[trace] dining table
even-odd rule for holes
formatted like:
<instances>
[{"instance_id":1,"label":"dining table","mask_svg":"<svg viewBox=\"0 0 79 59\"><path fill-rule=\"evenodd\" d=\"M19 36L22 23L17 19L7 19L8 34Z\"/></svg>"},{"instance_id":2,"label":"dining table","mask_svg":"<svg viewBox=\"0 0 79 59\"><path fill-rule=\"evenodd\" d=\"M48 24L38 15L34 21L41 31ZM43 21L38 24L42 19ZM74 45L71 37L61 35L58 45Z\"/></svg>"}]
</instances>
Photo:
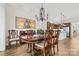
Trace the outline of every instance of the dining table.
<instances>
[{"instance_id":1,"label":"dining table","mask_svg":"<svg viewBox=\"0 0 79 59\"><path fill-rule=\"evenodd\" d=\"M29 51L27 52L31 52L31 55L34 55L34 44L38 42L39 40L44 39L44 35L39 35L35 34L37 35L28 35L28 38L25 37L24 40L22 37L22 41L23 39L26 44L28 41L28 44L29 48L28 46Z\"/></svg>"}]
</instances>

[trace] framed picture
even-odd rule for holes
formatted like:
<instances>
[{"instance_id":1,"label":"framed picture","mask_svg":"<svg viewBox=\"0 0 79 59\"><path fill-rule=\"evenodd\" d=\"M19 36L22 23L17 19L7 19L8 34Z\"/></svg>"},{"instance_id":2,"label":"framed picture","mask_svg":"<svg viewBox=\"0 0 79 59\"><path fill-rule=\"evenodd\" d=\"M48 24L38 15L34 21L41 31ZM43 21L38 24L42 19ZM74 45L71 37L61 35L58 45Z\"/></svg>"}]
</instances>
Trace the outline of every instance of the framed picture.
<instances>
[{"instance_id":1,"label":"framed picture","mask_svg":"<svg viewBox=\"0 0 79 59\"><path fill-rule=\"evenodd\" d=\"M36 24L35 20L29 20L29 28L31 28L35 29L36 25Z\"/></svg>"},{"instance_id":2,"label":"framed picture","mask_svg":"<svg viewBox=\"0 0 79 59\"><path fill-rule=\"evenodd\" d=\"M16 20L15 24L16 22L15 27L19 29L24 29L25 27L25 23L26 19L25 18L17 17L16 18L15 22Z\"/></svg>"},{"instance_id":3,"label":"framed picture","mask_svg":"<svg viewBox=\"0 0 79 59\"><path fill-rule=\"evenodd\" d=\"M15 22L16 20L15 24L16 22L15 26L16 28L21 29L31 29L29 28L34 29L36 28L36 21L34 20L24 18L18 17L17 16Z\"/></svg>"}]
</instances>

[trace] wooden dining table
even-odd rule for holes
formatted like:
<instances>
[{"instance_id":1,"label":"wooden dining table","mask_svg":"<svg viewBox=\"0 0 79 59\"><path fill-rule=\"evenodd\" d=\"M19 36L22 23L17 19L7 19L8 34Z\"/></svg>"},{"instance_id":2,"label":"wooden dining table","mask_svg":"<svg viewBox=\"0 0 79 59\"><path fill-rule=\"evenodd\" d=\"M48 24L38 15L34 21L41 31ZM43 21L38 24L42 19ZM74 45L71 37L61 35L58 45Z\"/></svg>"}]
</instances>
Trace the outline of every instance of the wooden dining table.
<instances>
[{"instance_id":1,"label":"wooden dining table","mask_svg":"<svg viewBox=\"0 0 79 59\"><path fill-rule=\"evenodd\" d=\"M21 40L24 40L25 43L29 42L28 43L29 48L28 46L29 50L28 52L31 52L31 55L34 55L34 50L33 52L34 48L33 50L34 46L34 44L38 42L39 40L44 39L44 35L41 36L37 35L28 35L29 38L26 38L25 40L25 38Z\"/></svg>"}]
</instances>

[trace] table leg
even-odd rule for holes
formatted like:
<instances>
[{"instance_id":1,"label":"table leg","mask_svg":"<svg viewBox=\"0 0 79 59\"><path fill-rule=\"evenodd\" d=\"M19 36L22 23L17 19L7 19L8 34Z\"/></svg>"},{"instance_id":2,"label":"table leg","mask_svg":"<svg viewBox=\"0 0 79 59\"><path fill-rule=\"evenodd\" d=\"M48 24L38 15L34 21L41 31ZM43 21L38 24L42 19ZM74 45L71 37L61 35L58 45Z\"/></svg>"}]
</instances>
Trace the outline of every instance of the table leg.
<instances>
[{"instance_id":1,"label":"table leg","mask_svg":"<svg viewBox=\"0 0 79 59\"><path fill-rule=\"evenodd\" d=\"M33 48L34 47L34 43L33 42L31 48L32 46L31 50L32 48L32 52L31 52L33 57L34 53Z\"/></svg>"},{"instance_id":2,"label":"table leg","mask_svg":"<svg viewBox=\"0 0 79 59\"><path fill-rule=\"evenodd\" d=\"M30 53L31 51L31 43L28 43L28 49L27 53Z\"/></svg>"}]
</instances>

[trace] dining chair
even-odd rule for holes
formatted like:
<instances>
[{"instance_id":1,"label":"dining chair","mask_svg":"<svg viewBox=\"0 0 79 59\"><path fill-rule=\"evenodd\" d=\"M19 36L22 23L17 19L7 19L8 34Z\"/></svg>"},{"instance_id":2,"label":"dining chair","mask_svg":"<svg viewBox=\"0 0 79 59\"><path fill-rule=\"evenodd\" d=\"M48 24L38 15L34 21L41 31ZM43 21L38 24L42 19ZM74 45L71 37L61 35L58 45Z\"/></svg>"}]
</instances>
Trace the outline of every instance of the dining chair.
<instances>
[{"instance_id":1,"label":"dining chair","mask_svg":"<svg viewBox=\"0 0 79 59\"><path fill-rule=\"evenodd\" d=\"M59 46L58 48L59 39L58 41L59 38L60 30L51 30L50 33L52 36L52 45L54 54L55 56L55 47L58 47L56 48L58 53L59 49Z\"/></svg>"},{"instance_id":2,"label":"dining chair","mask_svg":"<svg viewBox=\"0 0 79 59\"><path fill-rule=\"evenodd\" d=\"M20 42L18 34L18 30L8 30L9 35L8 36L8 44L10 48L12 43L12 42L16 42L16 47L19 41Z\"/></svg>"},{"instance_id":3,"label":"dining chair","mask_svg":"<svg viewBox=\"0 0 79 59\"><path fill-rule=\"evenodd\" d=\"M44 56L48 56L52 55L52 35L50 35L50 31L49 30L46 30L45 34L44 32L44 43L40 43L44 45L34 44L34 51L38 56L40 54Z\"/></svg>"}]
</instances>

